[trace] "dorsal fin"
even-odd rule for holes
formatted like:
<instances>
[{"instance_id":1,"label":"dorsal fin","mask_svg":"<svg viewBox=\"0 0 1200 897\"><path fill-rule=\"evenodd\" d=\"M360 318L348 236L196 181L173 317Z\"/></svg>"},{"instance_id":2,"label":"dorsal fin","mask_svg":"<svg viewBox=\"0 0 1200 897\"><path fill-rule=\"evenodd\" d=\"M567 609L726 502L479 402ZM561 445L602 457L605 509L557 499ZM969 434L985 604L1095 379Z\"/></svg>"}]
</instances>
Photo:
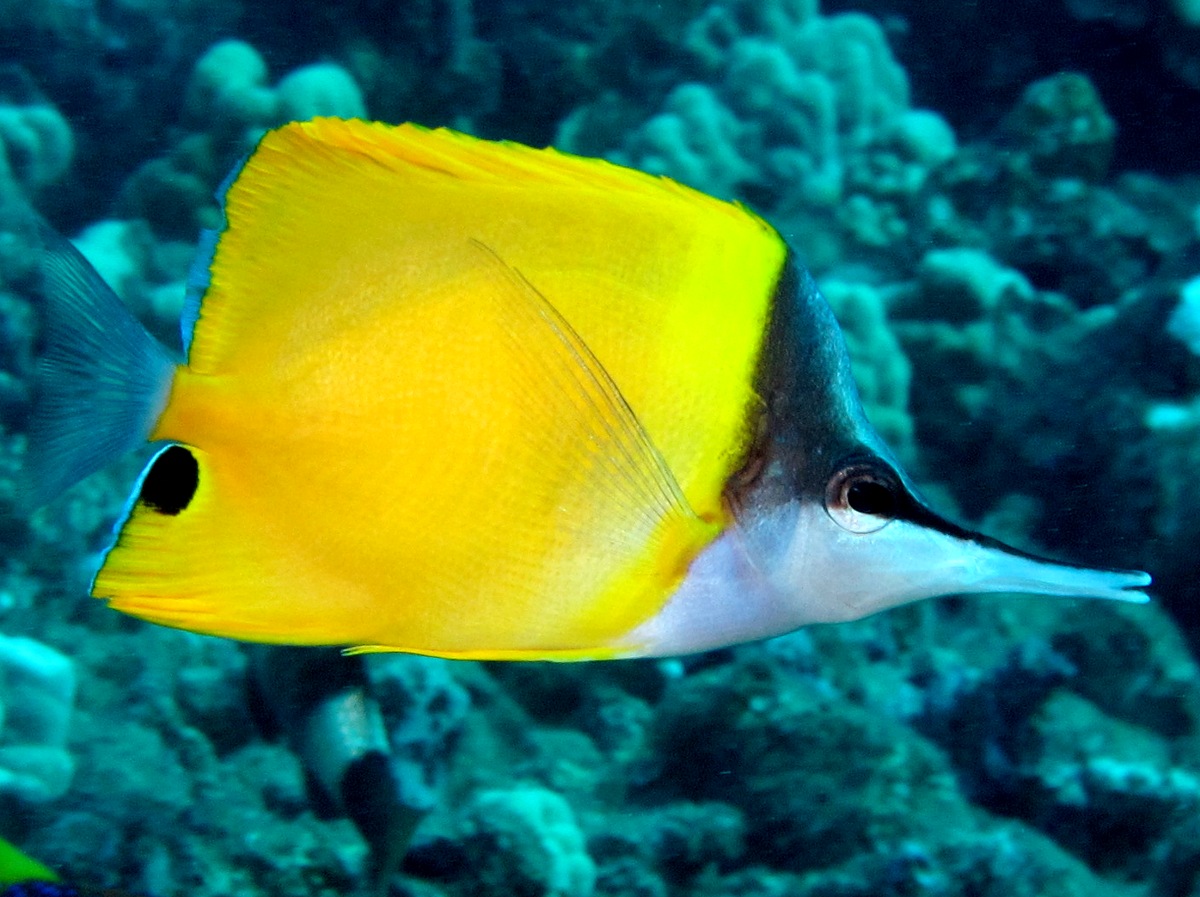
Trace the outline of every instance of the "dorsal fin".
<instances>
[{"instance_id":1,"label":"dorsal fin","mask_svg":"<svg viewBox=\"0 0 1200 897\"><path fill-rule=\"evenodd\" d=\"M666 179L597 160L512 143L487 141L444 129L430 130L411 124L395 126L359 120L321 118L285 125L265 135L254 152L239 166L224 192L226 225L213 256L207 285L189 349L189 364L199 372L216 372L241 334L261 340L265 315L258 314L264 294L287 297L289 280L307 289L306 276L319 271L320 246L328 240L328 222L340 212L356 225L372 214L382 217L401 214L395 203L381 201L404 188L405 181L455 183L464 188L483 185L521 192L535 188L583 190L606 196L622 195L631 203L670 203L726 221L734 229L750 224L776 240L770 227L739 206L720 201Z\"/></svg>"},{"instance_id":2,"label":"dorsal fin","mask_svg":"<svg viewBox=\"0 0 1200 897\"><path fill-rule=\"evenodd\" d=\"M200 233L195 254L188 273L184 303L180 321L181 338L185 359L189 352L204 295L209 287L211 278L211 267L221 233L217 230L205 228Z\"/></svg>"}]
</instances>

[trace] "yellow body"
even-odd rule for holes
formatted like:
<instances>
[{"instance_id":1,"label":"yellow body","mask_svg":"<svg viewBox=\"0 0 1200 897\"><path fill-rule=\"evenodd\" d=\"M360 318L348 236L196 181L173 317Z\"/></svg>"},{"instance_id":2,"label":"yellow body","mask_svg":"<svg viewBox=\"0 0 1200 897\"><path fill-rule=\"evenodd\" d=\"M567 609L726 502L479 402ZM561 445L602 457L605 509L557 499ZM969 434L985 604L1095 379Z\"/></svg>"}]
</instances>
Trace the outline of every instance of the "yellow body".
<instances>
[{"instance_id":1,"label":"yellow body","mask_svg":"<svg viewBox=\"0 0 1200 897\"><path fill-rule=\"evenodd\" d=\"M463 657L574 658L607 656L621 635L658 613L698 552L728 524L723 485L743 460L757 407L752 384L785 246L775 232L748 212L666 181L597 161L420 128L323 119L269 132L227 192L226 219L186 365L179 368L153 437L189 447L199 464L199 489L185 510L171 517L137 503L92 590L121 610L170 625L257 641L349 645Z\"/></svg>"}]
</instances>

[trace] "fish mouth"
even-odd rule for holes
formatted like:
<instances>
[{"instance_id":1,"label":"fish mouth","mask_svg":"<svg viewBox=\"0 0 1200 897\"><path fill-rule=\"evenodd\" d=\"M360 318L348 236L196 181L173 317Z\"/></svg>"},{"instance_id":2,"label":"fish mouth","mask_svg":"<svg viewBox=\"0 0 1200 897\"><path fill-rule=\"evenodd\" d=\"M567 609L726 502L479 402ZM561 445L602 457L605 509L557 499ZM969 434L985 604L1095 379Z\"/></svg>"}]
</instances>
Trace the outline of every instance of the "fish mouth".
<instances>
[{"instance_id":1,"label":"fish mouth","mask_svg":"<svg viewBox=\"0 0 1200 897\"><path fill-rule=\"evenodd\" d=\"M911 494L902 513L904 520L932 533L940 534L959 546L957 558L949 563L957 572L963 587L961 593L998 593L1005 592L1077 598L1094 598L1146 604L1150 599L1144 589L1152 583L1151 575L1141 570L1095 567L1052 559L1017 548L1000 540L955 524L931 510Z\"/></svg>"},{"instance_id":2,"label":"fish mouth","mask_svg":"<svg viewBox=\"0 0 1200 897\"><path fill-rule=\"evenodd\" d=\"M1145 603L1150 600L1145 588L1151 584L1152 577L1144 571L1091 568L1062 563L1030 555L989 539L975 542L976 550L972 551L978 564L976 576L964 578L965 592L984 592L1035 593L1050 596L1115 600L1130 603Z\"/></svg>"}]
</instances>

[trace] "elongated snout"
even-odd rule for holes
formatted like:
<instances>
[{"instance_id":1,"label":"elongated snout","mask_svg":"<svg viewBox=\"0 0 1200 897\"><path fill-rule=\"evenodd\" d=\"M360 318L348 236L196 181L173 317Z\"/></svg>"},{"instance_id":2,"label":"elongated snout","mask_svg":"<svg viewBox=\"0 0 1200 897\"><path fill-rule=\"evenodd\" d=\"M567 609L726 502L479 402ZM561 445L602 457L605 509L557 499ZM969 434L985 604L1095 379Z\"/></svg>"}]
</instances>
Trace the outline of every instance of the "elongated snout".
<instances>
[{"instance_id":1,"label":"elongated snout","mask_svg":"<svg viewBox=\"0 0 1200 897\"><path fill-rule=\"evenodd\" d=\"M1143 589L1152 581L1145 572L1090 569L1036 557L942 519L914 501L915 514L880 521L876 528L860 524L849 529L838 514L815 502L799 506L792 543L773 575L775 589L791 594L800 623L848 621L923 599L957 594L1026 593L1065 597L1109 599L1141 603L1149 599Z\"/></svg>"},{"instance_id":2,"label":"elongated snout","mask_svg":"<svg viewBox=\"0 0 1200 897\"><path fill-rule=\"evenodd\" d=\"M959 593L1029 593L1068 597L1109 599L1141 603L1148 601L1148 595L1142 589L1152 581L1147 573L1139 571L1107 570L1074 566L1028 555L996 541L981 536L973 540L953 540L947 548L949 553L961 552L962 561L948 578L947 586Z\"/></svg>"}]
</instances>

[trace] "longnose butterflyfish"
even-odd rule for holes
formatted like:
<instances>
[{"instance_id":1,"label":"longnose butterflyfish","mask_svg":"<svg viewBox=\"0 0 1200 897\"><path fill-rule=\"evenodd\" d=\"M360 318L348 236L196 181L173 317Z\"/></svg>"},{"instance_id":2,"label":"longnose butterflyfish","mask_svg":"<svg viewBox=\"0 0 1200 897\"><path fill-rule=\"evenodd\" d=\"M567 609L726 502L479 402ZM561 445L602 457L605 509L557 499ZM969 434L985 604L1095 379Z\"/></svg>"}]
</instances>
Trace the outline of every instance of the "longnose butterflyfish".
<instances>
[{"instance_id":1,"label":"longnose butterflyfish","mask_svg":"<svg viewBox=\"0 0 1200 897\"><path fill-rule=\"evenodd\" d=\"M1144 601L1145 573L1087 569L1035 558L943 520L923 503L861 409L842 336L827 302L778 232L744 207L608 162L438 130L327 118L289 124L266 134L223 190L224 226L200 253L183 316L183 358L175 358L144 330L74 249L40 223L46 355L29 438L29 480L35 505L147 441L156 446L93 579L91 593L120 611L168 626L251 641L402 651L461 658L570 660L684 654L786 633L806 624L849 620L924 598L959 593L1020 592Z\"/></svg>"}]
</instances>

